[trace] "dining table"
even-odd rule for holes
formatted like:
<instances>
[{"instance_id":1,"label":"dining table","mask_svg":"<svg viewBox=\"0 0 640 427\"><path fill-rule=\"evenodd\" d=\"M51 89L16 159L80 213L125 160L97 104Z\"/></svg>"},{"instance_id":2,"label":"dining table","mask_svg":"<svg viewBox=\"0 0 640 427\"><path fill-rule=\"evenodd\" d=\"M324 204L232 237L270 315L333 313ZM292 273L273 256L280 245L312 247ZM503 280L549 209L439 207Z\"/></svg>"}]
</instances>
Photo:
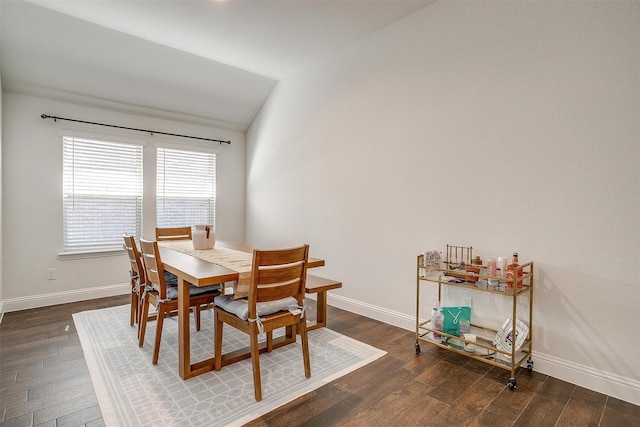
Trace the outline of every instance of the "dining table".
<instances>
[{"instance_id":1,"label":"dining table","mask_svg":"<svg viewBox=\"0 0 640 427\"><path fill-rule=\"evenodd\" d=\"M236 297L242 297L247 290L251 271L253 249L247 246L217 240L213 249L198 250L194 249L192 240L167 240L158 242L162 262L165 270L177 276L178 298L178 361L179 374L182 379L188 379L214 369L215 354L210 358L192 363L191 356L189 315L190 309L190 284L199 287L221 284L231 286ZM248 345L247 348L224 355L222 362L223 366L251 357ZM289 327L283 336L273 340L274 349L296 341L295 331ZM325 266L324 259L310 257L307 265L308 269ZM259 351L263 352L267 350L264 344Z\"/></svg>"}]
</instances>

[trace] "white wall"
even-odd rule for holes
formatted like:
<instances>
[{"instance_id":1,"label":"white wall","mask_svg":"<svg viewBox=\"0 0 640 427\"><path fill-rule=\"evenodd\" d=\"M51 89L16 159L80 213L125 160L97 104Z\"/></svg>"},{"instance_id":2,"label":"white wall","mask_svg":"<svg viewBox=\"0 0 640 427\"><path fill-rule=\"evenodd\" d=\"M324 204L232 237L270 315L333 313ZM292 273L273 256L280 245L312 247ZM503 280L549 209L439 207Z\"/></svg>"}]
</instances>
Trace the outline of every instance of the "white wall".
<instances>
[{"instance_id":1,"label":"white wall","mask_svg":"<svg viewBox=\"0 0 640 427\"><path fill-rule=\"evenodd\" d=\"M0 72L0 224L2 224L2 199L3 201L2 192L2 177L3 173L2 168L2 153L3 149L2 136L3 132L2 119L2 107L3 103L2 88L2 77ZM2 278L3 266L3 260L2 245L0 245L0 320L1 322L4 313L3 290L3 282ZM3 241L2 227L0 227L0 241Z\"/></svg>"},{"instance_id":2,"label":"white wall","mask_svg":"<svg viewBox=\"0 0 640 427\"><path fill-rule=\"evenodd\" d=\"M4 267L2 273L4 306L7 311L97 297L125 292L128 286L128 262L125 255L77 260L59 260L58 255L62 250L62 151L61 128L83 129L98 134L112 134L116 131L104 127L74 124L62 121L42 120L39 115L45 114L124 126L219 139L231 139L232 145L200 142L179 138L173 140L181 144L215 144L217 148L217 190L216 233L217 239L243 242L244 238L245 138L243 133L221 130L199 125L155 119L13 93L4 93L2 174L3 178L3 239ZM167 137L149 135L144 133L117 131L120 135L146 140L149 144L145 150L145 175L155 179L154 158L154 142ZM151 215L155 204L154 194L144 200L144 233L146 238L154 238L155 216ZM57 280L47 280L47 268L56 268Z\"/></svg>"},{"instance_id":3,"label":"white wall","mask_svg":"<svg viewBox=\"0 0 640 427\"><path fill-rule=\"evenodd\" d=\"M640 2L438 2L279 83L247 135L247 243L254 246L309 242L312 254L328 260L321 274L343 280L344 287L333 294L332 303L413 328L416 254L429 249L444 249L446 244L470 245L483 258L520 252L520 261L535 261L537 278L534 301L535 369L640 404L640 372L636 359L640 346L637 317L640 304L640 282L634 268L640 258L640 84ZM474 314L498 321L507 317L497 310L505 307L488 296L474 296Z\"/></svg>"}]
</instances>

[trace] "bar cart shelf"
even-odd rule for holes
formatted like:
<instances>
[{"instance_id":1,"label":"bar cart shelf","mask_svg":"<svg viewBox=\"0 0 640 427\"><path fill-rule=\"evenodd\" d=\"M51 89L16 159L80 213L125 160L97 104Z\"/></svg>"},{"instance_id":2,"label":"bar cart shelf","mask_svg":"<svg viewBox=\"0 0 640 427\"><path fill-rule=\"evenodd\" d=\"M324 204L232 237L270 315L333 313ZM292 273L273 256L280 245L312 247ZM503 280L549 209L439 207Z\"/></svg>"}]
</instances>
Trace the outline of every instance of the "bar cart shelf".
<instances>
[{"instance_id":1,"label":"bar cart shelf","mask_svg":"<svg viewBox=\"0 0 640 427\"><path fill-rule=\"evenodd\" d=\"M509 371L510 375L507 385L511 391L517 387L516 372L524 365L529 372L533 370L532 350L533 346L532 329L533 296L534 284L534 262L528 262L514 267L512 279L501 276L490 276L486 265L477 264L477 259L472 262L472 247L451 246L447 245L446 259L440 261L425 253L417 255L416 270L416 340L414 347L416 354L421 354L421 343L427 343ZM443 287L453 287L467 289L471 292L491 293L495 298L511 298L511 311L500 332L506 332L511 337L517 337L514 345L506 346L502 343L493 342L499 331L475 323L472 317L469 333L475 335L475 342L464 338L464 333L457 336L432 328L431 319L420 319L420 291L422 286L437 286L439 304L441 300ZM519 313L524 318L518 317L518 301L522 298L528 301L526 313ZM441 340L434 339L434 333L441 334Z\"/></svg>"}]
</instances>

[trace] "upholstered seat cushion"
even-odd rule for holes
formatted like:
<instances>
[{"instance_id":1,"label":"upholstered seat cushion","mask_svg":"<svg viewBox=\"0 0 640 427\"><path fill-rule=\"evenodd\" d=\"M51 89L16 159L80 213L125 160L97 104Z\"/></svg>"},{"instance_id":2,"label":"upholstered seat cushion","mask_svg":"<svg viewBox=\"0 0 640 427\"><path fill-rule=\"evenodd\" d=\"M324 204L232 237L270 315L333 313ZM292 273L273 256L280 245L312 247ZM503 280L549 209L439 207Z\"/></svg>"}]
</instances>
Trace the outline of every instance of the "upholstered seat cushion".
<instances>
[{"instance_id":1,"label":"upholstered seat cushion","mask_svg":"<svg viewBox=\"0 0 640 427\"><path fill-rule=\"evenodd\" d=\"M196 296L212 292L217 292L221 290L221 285L217 284L218 285L214 285L203 287L198 287L190 284L190 296ZM178 290L176 285L171 286L167 286L167 299L172 300L177 299L178 295ZM159 286L155 284L151 284L154 291L159 292Z\"/></svg>"},{"instance_id":2,"label":"upholstered seat cushion","mask_svg":"<svg viewBox=\"0 0 640 427\"><path fill-rule=\"evenodd\" d=\"M168 287L171 286L177 286L178 280L176 275L172 273L166 271L164 272L165 282Z\"/></svg>"},{"instance_id":3,"label":"upholstered seat cushion","mask_svg":"<svg viewBox=\"0 0 640 427\"><path fill-rule=\"evenodd\" d=\"M226 311L234 314L243 320L247 320L248 316L248 301L245 299L239 299L233 300L229 295L221 295L214 298L215 305L225 310ZM291 297L287 297L282 299L271 301L257 303L257 312L258 316L262 316L275 313L279 311L285 311L289 309L289 307L297 307L298 305L296 298Z\"/></svg>"}]
</instances>

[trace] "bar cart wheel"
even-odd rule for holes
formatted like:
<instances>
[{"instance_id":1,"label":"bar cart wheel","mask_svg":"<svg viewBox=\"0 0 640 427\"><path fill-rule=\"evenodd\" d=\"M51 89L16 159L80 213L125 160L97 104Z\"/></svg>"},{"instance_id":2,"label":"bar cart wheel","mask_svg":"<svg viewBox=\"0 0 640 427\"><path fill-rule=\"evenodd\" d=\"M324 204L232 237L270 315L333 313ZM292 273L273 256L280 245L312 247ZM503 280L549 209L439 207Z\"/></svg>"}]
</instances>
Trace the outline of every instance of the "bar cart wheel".
<instances>
[{"instance_id":1,"label":"bar cart wheel","mask_svg":"<svg viewBox=\"0 0 640 427\"><path fill-rule=\"evenodd\" d=\"M532 372L533 370L533 364L534 364L532 360L530 358L527 362L527 365L526 365L528 372Z\"/></svg>"},{"instance_id":2,"label":"bar cart wheel","mask_svg":"<svg viewBox=\"0 0 640 427\"><path fill-rule=\"evenodd\" d=\"M509 389L513 391L514 390L517 388L516 382L516 378L512 377L508 380L508 382L507 384Z\"/></svg>"},{"instance_id":3,"label":"bar cart wheel","mask_svg":"<svg viewBox=\"0 0 640 427\"><path fill-rule=\"evenodd\" d=\"M419 355L421 353L421 349L419 343L417 342L414 344L414 348L417 355Z\"/></svg>"}]
</instances>

